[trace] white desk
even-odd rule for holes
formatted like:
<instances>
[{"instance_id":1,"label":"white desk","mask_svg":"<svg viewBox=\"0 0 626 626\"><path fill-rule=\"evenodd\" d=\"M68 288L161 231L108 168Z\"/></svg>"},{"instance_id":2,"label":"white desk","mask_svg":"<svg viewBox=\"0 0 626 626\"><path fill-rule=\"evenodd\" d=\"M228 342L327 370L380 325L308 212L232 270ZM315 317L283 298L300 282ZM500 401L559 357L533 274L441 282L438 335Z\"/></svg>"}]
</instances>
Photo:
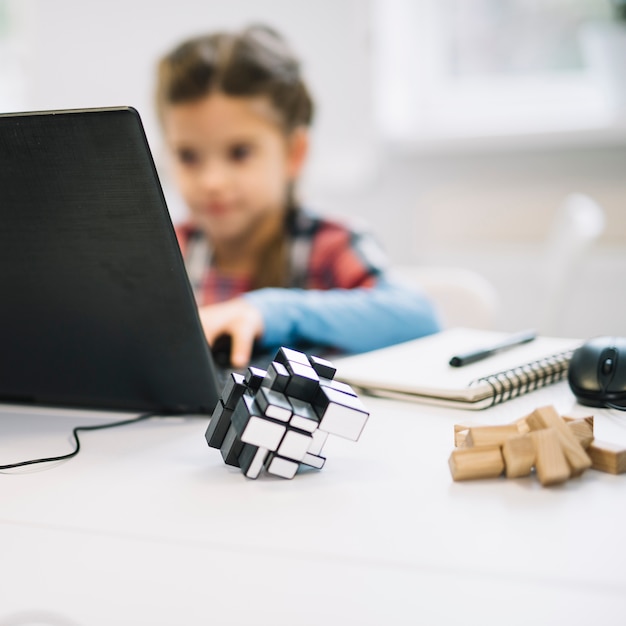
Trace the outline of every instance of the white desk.
<instances>
[{"instance_id":1,"label":"white desk","mask_svg":"<svg viewBox=\"0 0 626 626\"><path fill-rule=\"evenodd\" d=\"M296 476L292 481L262 477L254 482L223 464L220 453L205 445L205 418L158 419L110 430L82 433L83 451L70 461L0 474L0 626L33 624L86 625L259 624L263 625L372 624L625 624L626 620L626 478L592 471L559 487L542 488L535 478L452 483L447 463L453 444L453 423L491 424L509 422L544 404L555 404L560 412L582 416L591 411L576 404L564 382L483 412L460 411L365 398L372 414L359 443L330 438L325 448L328 460L323 470ZM0 463L70 451L68 434L77 423L94 423L113 417L94 414L72 414L58 410L28 410L0 407ZM626 444L626 414L596 410L596 437Z\"/></svg>"}]
</instances>

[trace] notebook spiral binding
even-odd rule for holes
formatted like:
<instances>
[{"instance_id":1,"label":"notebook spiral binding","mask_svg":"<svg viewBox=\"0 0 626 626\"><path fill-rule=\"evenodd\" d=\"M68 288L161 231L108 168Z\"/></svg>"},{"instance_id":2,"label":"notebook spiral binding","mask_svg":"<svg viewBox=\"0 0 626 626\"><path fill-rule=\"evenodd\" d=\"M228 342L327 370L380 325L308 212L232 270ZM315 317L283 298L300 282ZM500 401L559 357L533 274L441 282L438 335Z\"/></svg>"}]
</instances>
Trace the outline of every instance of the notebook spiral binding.
<instances>
[{"instance_id":1,"label":"notebook spiral binding","mask_svg":"<svg viewBox=\"0 0 626 626\"><path fill-rule=\"evenodd\" d=\"M531 362L527 364L496 373L476 380L473 384L487 382L492 388L494 392L490 407L542 387L562 380L567 374L568 367L574 350L568 350Z\"/></svg>"}]
</instances>

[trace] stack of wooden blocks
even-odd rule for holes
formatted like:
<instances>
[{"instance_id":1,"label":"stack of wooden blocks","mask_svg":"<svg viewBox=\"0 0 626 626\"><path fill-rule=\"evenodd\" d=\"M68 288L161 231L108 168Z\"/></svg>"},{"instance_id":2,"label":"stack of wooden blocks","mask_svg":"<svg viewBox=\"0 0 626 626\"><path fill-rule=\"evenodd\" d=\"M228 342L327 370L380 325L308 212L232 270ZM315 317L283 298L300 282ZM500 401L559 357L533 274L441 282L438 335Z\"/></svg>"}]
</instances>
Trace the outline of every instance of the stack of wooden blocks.
<instances>
[{"instance_id":1,"label":"stack of wooden blocks","mask_svg":"<svg viewBox=\"0 0 626 626\"><path fill-rule=\"evenodd\" d=\"M559 415L554 406L543 406L510 424L491 426L473 426L455 425L454 439L456 448L449 457L449 466L454 481L484 478L494 478L504 474L509 478L529 476L534 470L542 486L558 484L580 475L589 468L616 474L626 472L626 447L594 440L594 416L577 419Z\"/></svg>"}]
</instances>

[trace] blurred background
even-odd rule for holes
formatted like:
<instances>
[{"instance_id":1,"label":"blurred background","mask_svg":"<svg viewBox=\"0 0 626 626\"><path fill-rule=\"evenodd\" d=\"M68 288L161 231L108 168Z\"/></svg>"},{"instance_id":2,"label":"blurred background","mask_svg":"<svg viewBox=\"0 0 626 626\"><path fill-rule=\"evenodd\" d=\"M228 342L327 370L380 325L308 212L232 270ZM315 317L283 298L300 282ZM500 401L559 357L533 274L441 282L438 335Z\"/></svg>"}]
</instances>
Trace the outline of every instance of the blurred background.
<instances>
[{"instance_id":1,"label":"blurred background","mask_svg":"<svg viewBox=\"0 0 626 626\"><path fill-rule=\"evenodd\" d=\"M132 105L140 111L175 221L185 212L168 178L153 103L154 76L157 59L183 38L220 28L238 28L259 20L281 30L299 54L319 109L313 132L313 152L301 188L306 204L323 213L363 218L378 235L395 266L410 272L414 268L461 268L480 274L494 287L499 302L491 326L508 331L534 326L546 333L584 338L602 334L626 335L626 7L617 0L179 0L172 3L149 0L0 0L0 111Z\"/></svg>"}]
</instances>

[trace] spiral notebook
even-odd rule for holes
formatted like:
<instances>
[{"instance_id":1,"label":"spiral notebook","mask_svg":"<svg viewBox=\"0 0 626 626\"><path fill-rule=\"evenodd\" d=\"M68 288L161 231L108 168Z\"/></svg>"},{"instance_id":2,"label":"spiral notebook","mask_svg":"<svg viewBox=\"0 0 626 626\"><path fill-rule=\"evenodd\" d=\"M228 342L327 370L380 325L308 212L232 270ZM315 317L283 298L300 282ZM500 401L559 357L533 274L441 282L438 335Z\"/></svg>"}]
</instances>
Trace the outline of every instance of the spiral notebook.
<instances>
[{"instance_id":1,"label":"spiral notebook","mask_svg":"<svg viewBox=\"0 0 626 626\"><path fill-rule=\"evenodd\" d=\"M336 378L372 395L402 399L458 408L475 409L487 408L565 378L572 353L581 344L582 340L539 336L532 342L517 346L474 363L461 367L451 367L449 362L453 355L490 346L506 338L509 333L461 328L454 328L416 340L362 354L334 360L337 370Z\"/></svg>"}]
</instances>

